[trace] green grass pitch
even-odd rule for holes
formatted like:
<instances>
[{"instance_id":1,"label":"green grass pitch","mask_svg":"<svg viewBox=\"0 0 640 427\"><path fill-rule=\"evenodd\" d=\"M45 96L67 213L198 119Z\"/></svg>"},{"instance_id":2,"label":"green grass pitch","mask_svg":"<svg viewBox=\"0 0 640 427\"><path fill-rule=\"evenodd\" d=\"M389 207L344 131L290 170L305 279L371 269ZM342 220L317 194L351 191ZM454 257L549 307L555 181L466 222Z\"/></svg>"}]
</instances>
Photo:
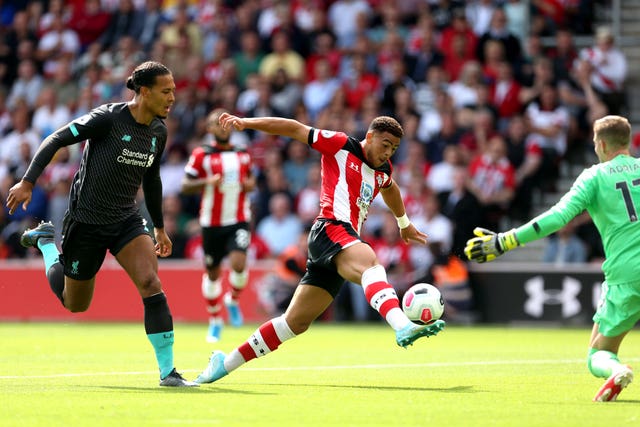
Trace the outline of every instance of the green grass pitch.
<instances>
[{"instance_id":1,"label":"green grass pitch","mask_svg":"<svg viewBox=\"0 0 640 427\"><path fill-rule=\"evenodd\" d=\"M419 340L407 350L396 347L392 330L383 324L354 325L317 323L304 335L283 344L277 352L253 361L218 382L195 389L159 388L155 359L141 324L75 323L0 323L0 426L21 426L344 426L432 426L436 427L481 426L636 426L640 424L640 386L632 383L616 403L591 403L591 399L603 381L590 376L584 364L590 330L567 328L448 327L437 337ZM176 323L175 353L176 365L186 378L193 379L205 365L213 348L229 351L245 340L257 325L223 329L223 340L216 345L204 342L205 325ZM623 344L620 357L633 366L640 360L640 340L632 331Z\"/></svg>"}]
</instances>

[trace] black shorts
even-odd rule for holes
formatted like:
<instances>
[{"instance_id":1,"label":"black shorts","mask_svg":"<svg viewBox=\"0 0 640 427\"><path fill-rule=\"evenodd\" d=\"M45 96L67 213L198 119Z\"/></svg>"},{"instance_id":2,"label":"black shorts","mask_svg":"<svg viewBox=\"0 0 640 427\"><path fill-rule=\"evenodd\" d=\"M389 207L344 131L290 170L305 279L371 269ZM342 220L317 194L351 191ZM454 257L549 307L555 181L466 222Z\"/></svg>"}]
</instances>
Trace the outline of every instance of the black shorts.
<instances>
[{"instance_id":1,"label":"black shorts","mask_svg":"<svg viewBox=\"0 0 640 427\"><path fill-rule=\"evenodd\" d=\"M345 280L339 274L333 260L334 256L347 247L360 242L365 243L349 223L334 220L318 219L313 225L308 238L308 256L305 275L301 279L300 283L319 287L326 290L335 298Z\"/></svg>"},{"instance_id":2,"label":"black shorts","mask_svg":"<svg viewBox=\"0 0 640 427\"><path fill-rule=\"evenodd\" d=\"M215 267L219 266L225 256L226 256L232 251L237 251L246 252L250 243L251 237L248 222L243 222L236 224L227 226L215 227L206 227L202 228L203 248L205 259L205 265L208 267Z\"/></svg>"},{"instance_id":3,"label":"black shorts","mask_svg":"<svg viewBox=\"0 0 640 427\"><path fill-rule=\"evenodd\" d=\"M105 259L106 251L109 250L115 257L125 245L138 236L144 234L151 236L143 219L138 213L118 223L103 225L97 225L81 223L72 219L67 214L63 224L60 261L64 267L64 275L77 280L87 280L92 278L96 275Z\"/></svg>"}]
</instances>

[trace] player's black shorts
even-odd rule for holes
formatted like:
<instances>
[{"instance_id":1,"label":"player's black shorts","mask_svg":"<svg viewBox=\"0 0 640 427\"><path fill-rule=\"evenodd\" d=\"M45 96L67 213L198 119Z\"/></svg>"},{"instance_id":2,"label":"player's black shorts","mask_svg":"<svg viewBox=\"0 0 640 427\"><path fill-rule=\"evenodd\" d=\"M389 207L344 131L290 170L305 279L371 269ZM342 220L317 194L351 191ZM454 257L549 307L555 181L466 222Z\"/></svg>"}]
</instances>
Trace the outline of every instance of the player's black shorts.
<instances>
[{"instance_id":1,"label":"player's black shorts","mask_svg":"<svg viewBox=\"0 0 640 427\"><path fill-rule=\"evenodd\" d=\"M232 251L237 251L246 252L250 244L251 236L249 229L249 224L246 222L236 224L227 226L215 227L203 227L202 231L203 243L203 249L205 257L205 265L208 267L214 267L219 266L225 256L226 256Z\"/></svg>"},{"instance_id":2,"label":"player's black shorts","mask_svg":"<svg viewBox=\"0 0 640 427\"><path fill-rule=\"evenodd\" d=\"M93 278L99 270L105 258L107 249L115 256L128 243L139 235L144 234L151 235L143 219L139 214L135 214L120 222L112 224L102 225L86 224L75 221L68 214L65 218L62 233L62 252L60 259L64 267L64 275L77 280L87 280Z\"/></svg>"},{"instance_id":3,"label":"player's black shorts","mask_svg":"<svg viewBox=\"0 0 640 427\"><path fill-rule=\"evenodd\" d=\"M361 242L365 243L349 223L333 220L319 219L312 226L308 239L308 256L305 275L301 279L300 283L319 287L326 290L335 298L345 280L338 273L332 258L341 251L354 244Z\"/></svg>"}]
</instances>

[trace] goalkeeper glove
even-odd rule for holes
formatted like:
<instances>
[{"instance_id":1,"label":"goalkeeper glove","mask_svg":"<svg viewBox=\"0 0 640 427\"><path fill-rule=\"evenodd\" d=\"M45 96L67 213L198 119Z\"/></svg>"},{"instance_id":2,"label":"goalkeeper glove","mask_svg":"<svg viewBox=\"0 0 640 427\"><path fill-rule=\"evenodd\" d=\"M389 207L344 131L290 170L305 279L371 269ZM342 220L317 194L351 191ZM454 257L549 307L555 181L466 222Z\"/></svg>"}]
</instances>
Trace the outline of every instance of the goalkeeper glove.
<instances>
[{"instance_id":1,"label":"goalkeeper glove","mask_svg":"<svg viewBox=\"0 0 640 427\"><path fill-rule=\"evenodd\" d=\"M502 233L497 233L480 227L476 227L473 232L477 237L472 238L467 241L464 251L469 260L475 261L481 263L493 260L504 253L519 246L519 243L515 234L515 229Z\"/></svg>"}]
</instances>

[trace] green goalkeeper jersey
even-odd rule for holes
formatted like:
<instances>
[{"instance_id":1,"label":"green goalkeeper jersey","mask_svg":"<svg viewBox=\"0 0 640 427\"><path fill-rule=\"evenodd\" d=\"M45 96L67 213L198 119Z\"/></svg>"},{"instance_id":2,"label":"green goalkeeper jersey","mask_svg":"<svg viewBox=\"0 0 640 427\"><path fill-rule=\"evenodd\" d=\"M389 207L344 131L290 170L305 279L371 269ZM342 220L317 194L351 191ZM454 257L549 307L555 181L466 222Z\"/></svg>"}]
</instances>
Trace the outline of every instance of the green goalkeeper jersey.
<instances>
[{"instance_id":1,"label":"green goalkeeper jersey","mask_svg":"<svg viewBox=\"0 0 640 427\"><path fill-rule=\"evenodd\" d=\"M587 209L602 239L606 259L602 267L606 280L609 285L640 281L640 222L638 217L640 210L640 160L626 155L619 155L610 161L598 164L584 170L575 181L570 189L555 205L526 224L516 229L516 235L521 245L549 235L560 229L576 216Z\"/></svg>"}]
</instances>

